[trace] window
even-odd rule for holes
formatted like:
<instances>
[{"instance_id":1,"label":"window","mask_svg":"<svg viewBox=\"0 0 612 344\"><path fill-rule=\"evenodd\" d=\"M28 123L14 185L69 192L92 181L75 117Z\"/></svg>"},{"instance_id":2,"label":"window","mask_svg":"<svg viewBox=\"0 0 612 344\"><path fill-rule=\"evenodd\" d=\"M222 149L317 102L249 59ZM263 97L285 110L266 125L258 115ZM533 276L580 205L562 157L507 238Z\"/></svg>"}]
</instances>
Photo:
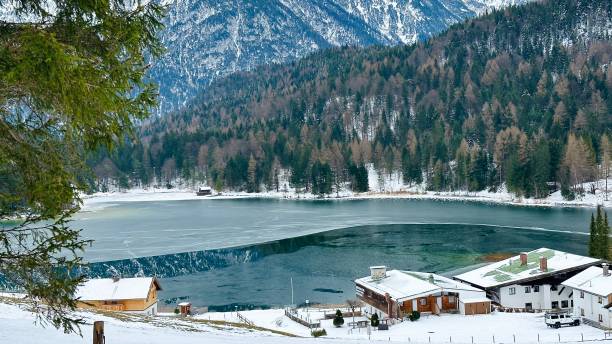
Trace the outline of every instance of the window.
<instances>
[{"instance_id":1,"label":"window","mask_svg":"<svg viewBox=\"0 0 612 344\"><path fill-rule=\"evenodd\" d=\"M571 307L574 307L574 301L572 300L570 300L571 304Z\"/></svg>"},{"instance_id":2,"label":"window","mask_svg":"<svg viewBox=\"0 0 612 344\"><path fill-rule=\"evenodd\" d=\"M585 314L584 310L585 309L581 308L580 309L581 316L584 316Z\"/></svg>"},{"instance_id":3,"label":"window","mask_svg":"<svg viewBox=\"0 0 612 344\"><path fill-rule=\"evenodd\" d=\"M580 298L582 298L583 300L584 296L584 292L582 291L580 291Z\"/></svg>"},{"instance_id":4,"label":"window","mask_svg":"<svg viewBox=\"0 0 612 344\"><path fill-rule=\"evenodd\" d=\"M567 308L569 307L569 303L568 300L565 300L561 301L561 307L563 308Z\"/></svg>"},{"instance_id":5,"label":"window","mask_svg":"<svg viewBox=\"0 0 612 344\"><path fill-rule=\"evenodd\" d=\"M533 291L537 293L538 291L539 293L539 286L534 286L533 289Z\"/></svg>"},{"instance_id":6,"label":"window","mask_svg":"<svg viewBox=\"0 0 612 344\"><path fill-rule=\"evenodd\" d=\"M514 287L510 287L509 290L509 295L515 295L516 293L516 288Z\"/></svg>"},{"instance_id":7,"label":"window","mask_svg":"<svg viewBox=\"0 0 612 344\"><path fill-rule=\"evenodd\" d=\"M550 290L552 291L556 291L558 290L558 286L556 285L551 285L551 286Z\"/></svg>"},{"instance_id":8,"label":"window","mask_svg":"<svg viewBox=\"0 0 612 344\"><path fill-rule=\"evenodd\" d=\"M425 298L421 298L419 301L421 306L427 305L427 299Z\"/></svg>"},{"instance_id":9,"label":"window","mask_svg":"<svg viewBox=\"0 0 612 344\"><path fill-rule=\"evenodd\" d=\"M600 296L598 296L598 303L601 304L603 303L603 298Z\"/></svg>"},{"instance_id":10,"label":"window","mask_svg":"<svg viewBox=\"0 0 612 344\"><path fill-rule=\"evenodd\" d=\"M525 303L525 309L529 311L533 309L532 307L532 303Z\"/></svg>"},{"instance_id":11,"label":"window","mask_svg":"<svg viewBox=\"0 0 612 344\"><path fill-rule=\"evenodd\" d=\"M527 286L525 288L525 293L531 293L531 287Z\"/></svg>"},{"instance_id":12,"label":"window","mask_svg":"<svg viewBox=\"0 0 612 344\"><path fill-rule=\"evenodd\" d=\"M551 308L554 309L560 308L559 307L559 302L557 301L553 301L551 304Z\"/></svg>"},{"instance_id":13,"label":"window","mask_svg":"<svg viewBox=\"0 0 612 344\"><path fill-rule=\"evenodd\" d=\"M602 314L599 314L598 318L599 322L603 322L603 318Z\"/></svg>"}]
</instances>

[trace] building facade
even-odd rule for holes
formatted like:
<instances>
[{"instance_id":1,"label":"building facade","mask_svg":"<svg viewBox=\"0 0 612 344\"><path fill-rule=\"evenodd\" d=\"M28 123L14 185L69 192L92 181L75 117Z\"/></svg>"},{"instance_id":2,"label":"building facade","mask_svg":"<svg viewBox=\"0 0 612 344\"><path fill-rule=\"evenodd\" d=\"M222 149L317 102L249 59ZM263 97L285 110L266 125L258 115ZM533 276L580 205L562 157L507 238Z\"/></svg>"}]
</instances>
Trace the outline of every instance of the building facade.
<instances>
[{"instance_id":1,"label":"building facade","mask_svg":"<svg viewBox=\"0 0 612 344\"><path fill-rule=\"evenodd\" d=\"M599 264L601 260L544 248L539 249L484 266L474 270L455 276L454 279L484 290L492 301L501 307L517 309L526 311L539 310L572 309L573 305L573 290L561 283L591 266Z\"/></svg>"},{"instance_id":2,"label":"building facade","mask_svg":"<svg viewBox=\"0 0 612 344\"><path fill-rule=\"evenodd\" d=\"M78 307L92 309L96 309L108 311L113 311L130 312L151 315L157 315L158 298L157 293L161 288L159 283L156 278L150 277L144 278L127 278L121 279L117 278L99 279L95 279L89 280L79 286L76 293L78 302Z\"/></svg>"},{"instance_id":3,"label":"building facade","mask_svg":"<svg viewBox=\"0 0 612 344\"><path fill-rule=\"evenodd\" d=\"M569 279L562 284L567 287L573 289L573 313L580 316L590 322L612 330L612 276L607 263L600 267L591 267Z\"/></svg>"},{"instance_id":4,"label":"building facade","mask_svg":"<svg viewBox=\"0 0 612 344\"><path fill-rule=\"evenodd\" d=\"M490 300L486 299L484 291L451 279L431 273L394 270L387 271L385 266L371 267L371 275L355 280L357 297L366 304L365 312L371 314L376 313L382 318L390 318L401 319L415 311L434 314L447 313L481 314L490 312Z\"/></svg>"}]
</instances>

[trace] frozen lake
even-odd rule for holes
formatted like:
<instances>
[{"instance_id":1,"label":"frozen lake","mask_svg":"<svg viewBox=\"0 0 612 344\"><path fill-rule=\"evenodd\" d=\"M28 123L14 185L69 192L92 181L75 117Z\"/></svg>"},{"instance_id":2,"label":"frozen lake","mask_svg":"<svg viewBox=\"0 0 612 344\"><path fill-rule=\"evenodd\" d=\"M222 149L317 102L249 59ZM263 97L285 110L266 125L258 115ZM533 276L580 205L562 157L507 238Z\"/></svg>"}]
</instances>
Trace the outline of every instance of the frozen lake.
<instances>
[{"instance_id":1,"label":"frozen lake","mask_svg":"<svg viewBox=\"0 0 612 344\"><path fill-rule=\"evenodd\" d=\"M354 279L368 274L368 266L381 264L400 269L447 273L483 262L483 255L494 253L510 253L547 247L579 254L586 254L588 220L593 209L528 207L428 200L375 200L309 201L256 199L228 200L202 199L204 200L132 202L109 204L95 211L79 213L74 225L84 228L84 236L96 240L86 253L87 259L100 263L92 264L91 276L107 276L118 270L123 276L138 274L161 276L163 291L159 294L163 301L172 306L179 300L189 299L195 306L206 306L219 310L280 306L290 303L290 279L293 279L296 304L307 299L314 303L338 303L354 296Z\"/></svg>"},{"instance_id":2,"label":"frozen lake","mask_svg":"<svg viewBox=\"0 0 612 344\"><path fill-rule=\"evenodd\" d=\"M96 242L86 251L86 258L90 261L102 261L194 251L251 244L306 235L336 229L367 225L396 224L473 224L583 233L588 230L588 222L592 209L578 208L561 208L527 207L451 201L386 199L374 200L303 201L289 200L249 199L227 200L204 199L200 200L109 203L94 211L82 212L77 215L73 225L82 228L84 236Z\"/></svg>"}]
</instances>

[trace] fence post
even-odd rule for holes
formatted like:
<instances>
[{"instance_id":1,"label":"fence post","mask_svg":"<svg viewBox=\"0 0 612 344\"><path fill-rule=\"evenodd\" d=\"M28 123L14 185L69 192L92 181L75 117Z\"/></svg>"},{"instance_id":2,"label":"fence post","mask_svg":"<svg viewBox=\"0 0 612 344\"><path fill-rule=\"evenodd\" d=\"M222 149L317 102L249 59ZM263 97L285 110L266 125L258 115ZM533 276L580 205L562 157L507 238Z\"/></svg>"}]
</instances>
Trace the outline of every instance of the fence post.
<instances>
[{"instance_id":1,"label":"fence post","mask_svg":"<svg viewBox=\"0 0 612 344\"><path fill-rule=\"evenodd\" d=\"M538 338L538 344L540 341L540 337L539 332L537 336Z\"/></svg>"},{"instance_id":2,"label":"fence post","mask_svg":"<svg viewBox=\"0 0 612 344\"><path fill-rule=\"evenodd\" d=\"M452 343L452 336L449 336L449 343Z\"/></svg>"},{"instance_id":3,"label":"fence post","mask_svg":"<svg viewBox=\"0 0 612 344\"><path fill-rule=\"evenodd\" d=\"M560 337L560 333L558 333L558 341L561 342Z\"/></svg>"},{"instance_id":4,"label":"fence post","mask_svg":"<svg viewBox=\"0 0 612 344\"><path fill-rule=\"evenodd\" d=\"M102 321L96 321L94 322L93 331L93 344L105 344L104 327L104 322Z\"/></svg>"},{"instance_id":5,"label":"fence post","mask_svg":"<svg viewBox=\"0 0 612 344\"><path fill-rule=\"evenodd\" d=\"M582 332L581 335L581 341L584 342L584 337Z\"/></svg>"},{"instance_id":6,"label":"fence post","mask_svg":"<svg viewBox=\"0 0 612 344\"><path fill-rule=\"evenodd\" d=\"M516 343L516 338L514 333L513 336L513 343Z\"/></svg>"},{"instance_id":7,"label":"fence post","mask_svg":"<svg viewBox=\"0 0 612 344\"><path fill-rule=\"evenodd\" d=\"M495 344L495 337L493 334L492 338L493 336L493 343Z\"/></svg>"},{"instance_id":8,"label":"fence post","mask_svg":"<svg viewBox=\"0 0 612 344\"><path fill-rule=\"evenodd\" d=\"M471 337L471 343L473 344L474 343L474 339L472 335Z\"/></svg>"}]
</instances>

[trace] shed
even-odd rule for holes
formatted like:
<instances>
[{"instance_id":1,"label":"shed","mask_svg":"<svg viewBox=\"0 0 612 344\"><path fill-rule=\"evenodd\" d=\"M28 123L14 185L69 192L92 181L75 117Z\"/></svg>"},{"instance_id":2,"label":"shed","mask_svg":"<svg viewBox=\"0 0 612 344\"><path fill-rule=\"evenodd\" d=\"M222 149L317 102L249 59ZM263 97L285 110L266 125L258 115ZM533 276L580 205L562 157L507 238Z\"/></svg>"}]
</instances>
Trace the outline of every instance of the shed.
<instances>
[{"instance_id":1,"label":"shed","mask_svg":"<svg viewBox=\"0 0 612 344\"><path fill-rule=\"evenodd\" d=\"M484 298L473 298L463 299L459 298L459 310L461 314L465 315L488 314L491 312L491 300Z\"/></svg>"},{"instance_id":2,"label":"shed","mask_svg":"<svg viewBox=\"0 0 612 344\"><path fill-rule=\"evenodd\" d=\"M178 304L181 317L182 316L186 316L191 314L191 303L189 302L182 302Z\"/></svg>"}]
</instances>

